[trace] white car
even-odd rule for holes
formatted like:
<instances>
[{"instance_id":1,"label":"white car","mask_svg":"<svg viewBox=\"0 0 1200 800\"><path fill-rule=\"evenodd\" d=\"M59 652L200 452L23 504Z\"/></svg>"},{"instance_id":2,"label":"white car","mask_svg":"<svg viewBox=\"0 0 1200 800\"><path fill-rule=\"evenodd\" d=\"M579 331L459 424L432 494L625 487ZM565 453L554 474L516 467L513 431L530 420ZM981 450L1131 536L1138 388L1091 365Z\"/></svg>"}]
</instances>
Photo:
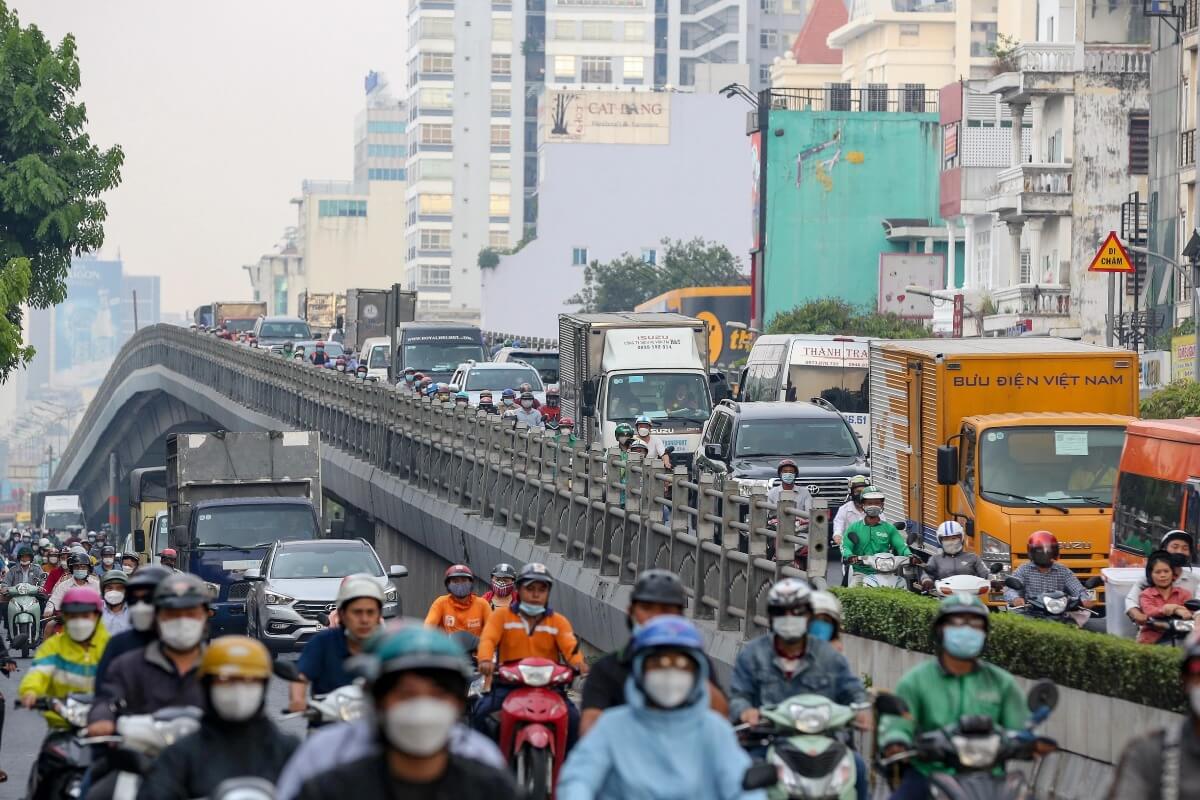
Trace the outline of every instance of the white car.
<instances>
[{"instance_id":1,"label":"white car","mask_svg":"<svg viewBox=\"0 0 1200 800\"><path fill-rule=\"evenodd\" d=\"M368 365L368 377L377 378L381 381L388 381L388 375L391 364L391 346L390 339L386 337L373 337L363 341L358 357L359 362Z\"/></svg>"},{"instance_id":2,"label":"white car","mask_svg":"<svg viewBox=\"0 0 1200 800\"><path fill-rule=\"evenodd\" d=\"M532 388L532 392L539 403L545 403L545 389L537 370L526 364L510 362L505 363L487 362L468 362L459 365L450 382L468 393L471 405L477 405L481 391L490 390L493 394L493 403L499 407L501 400L501 392L506 389L515 389L523 383L529 383Z\"/></svg>"}]
</instances>

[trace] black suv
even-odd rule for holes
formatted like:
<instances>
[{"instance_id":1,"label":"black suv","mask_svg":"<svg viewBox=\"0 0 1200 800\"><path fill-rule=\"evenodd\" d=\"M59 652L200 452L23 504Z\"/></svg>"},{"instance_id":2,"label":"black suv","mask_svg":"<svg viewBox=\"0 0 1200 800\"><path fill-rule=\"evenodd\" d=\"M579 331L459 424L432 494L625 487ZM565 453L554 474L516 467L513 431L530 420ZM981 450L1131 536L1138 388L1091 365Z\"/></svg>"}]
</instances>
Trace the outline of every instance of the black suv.
<instances>
[{"instance_id":1,"label":"black suv","mask_svg":"<svg viewBox=\"0 0 1200 800\"><path fill-rule=\"evenodd\" d=\"M746 496L757 486L767 487L776 479L778 463L787 457L795 461L799 469L798 486L806 487L814 499L826 499L834 510L847 500L849 478L867 473L866 457L855 434L841 414L831 407L805 402L737 402L724 400L715 407L705 427L701 445L695 459L693 472L696 479L705 471L714 474L717 488L722 488L726 481L733 481Z\"/></svg>"}]
</instances>

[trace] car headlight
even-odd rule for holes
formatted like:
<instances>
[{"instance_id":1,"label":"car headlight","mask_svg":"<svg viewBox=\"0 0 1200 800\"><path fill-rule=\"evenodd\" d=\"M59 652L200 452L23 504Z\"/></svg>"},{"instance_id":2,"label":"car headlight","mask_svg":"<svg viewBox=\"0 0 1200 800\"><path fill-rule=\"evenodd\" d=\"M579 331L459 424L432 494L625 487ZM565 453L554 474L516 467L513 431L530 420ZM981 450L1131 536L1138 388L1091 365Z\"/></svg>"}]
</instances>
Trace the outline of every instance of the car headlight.
<instances>
[{"instance_id":1,"label":"car headlight","mask_svg":"<svg viewBox=\"0 0 1200 800\"><path fill-rule=\"evenodd\" d=\"M1011 563L1011 545L992 536L985 532L981 532L981 543L982 551L981 558L986 561L992 561L1006 563Z\"/></svg>"},{"instance_id":2,"label":"car headlight","mask_svg":"<svg viewBox=\"0 0 1200 800\"><path fill-rule=\"evenodd\" d=\"M1067 597L1053 597L1045 596L1041 599L1047 612L1053 615L1057 615L1061 614L1066 610L1068 603Z\"/></svg>"},{"instance_id":3,"label":"car headlight","mask_svg":"<svg viewBox=\"0 0 1200 800\"><path fill-rule=\"evenodd\" d=\"M287 605L294 602L294 598L269 588L263 591L264 602L268 605Z\"/></svg>"},{"instance_id":4,"label":"car headlight","mask_svg":"<svg viewBox=\"0 0 1200 800\"><path fill-rule=\"evenodd\" d=\"M793 720L794 727L803 734L814 734L824 730L829 723L831 716L831 709L829 705L806 706L799 704L793 704L789 710Z\"/></svg>"},{"instance_id":5,"label":"car headlight","mask_svg":"<svg viewBox=\"0 0 1200 800\"><path fill-rule=\"evenodd\" d=\"M991 766L996 760L999 753L1001 742L1000 736L993 734L986 736L951 736L951 742L957 753L958 761L965 767L971 769L981 769Z\"/></svg>"},{"instance_id":6,"label":"car headlight","mask_svg":"<svg viewBox=\"0 0 1200 800\"><path fill-rule=\"evenodd\" d=\"M387 586L384 591L385 602L396 602L398 598L398 594L395 588L391 586Z\"/></svg>"}]
</instances>

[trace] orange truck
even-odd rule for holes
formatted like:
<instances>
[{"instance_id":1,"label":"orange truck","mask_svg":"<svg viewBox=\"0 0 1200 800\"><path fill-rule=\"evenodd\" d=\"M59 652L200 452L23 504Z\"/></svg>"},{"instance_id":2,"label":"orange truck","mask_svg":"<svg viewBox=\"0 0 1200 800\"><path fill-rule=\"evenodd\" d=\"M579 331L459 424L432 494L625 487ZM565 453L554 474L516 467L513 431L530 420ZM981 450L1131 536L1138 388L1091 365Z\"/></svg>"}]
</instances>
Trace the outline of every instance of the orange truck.
<instances>
[{"instance_id":1,"label":"orange truck","mask_svg":"<svg viewBox=\"0 0 1200 800\"><path fill-rule=\"evenodd\" d=\"M1141 420L1130 423L1120 461L1113 520L1111 561L1113 567L1143 567L1147 555L1154 550L1165 533L1174 529L1183 529L1195 536L1200 532L1200 418L1169 420Z\"/></svg>"},{"instance_id":2,"label":"orange truck","mask_svg":"<svg viewBox=\"0 0 1200 800\"><path fill-rule=\"evenodd\" d=\"M922 549L936 549L935 530L942 521L956 518L967 530L966 548L1006 570L1028 559L1027 537L1039 528L1053 532L1060 542L1063 563L1081 576L1092 576L1108 565L1114 486L1126 428L1138 410L1139 375L1137 353L1054 338L1030 337L891 341L872 341L870 353L871 481L885 492L888 519L903 520L922 537Z\"/></svg>"}]
</instances>

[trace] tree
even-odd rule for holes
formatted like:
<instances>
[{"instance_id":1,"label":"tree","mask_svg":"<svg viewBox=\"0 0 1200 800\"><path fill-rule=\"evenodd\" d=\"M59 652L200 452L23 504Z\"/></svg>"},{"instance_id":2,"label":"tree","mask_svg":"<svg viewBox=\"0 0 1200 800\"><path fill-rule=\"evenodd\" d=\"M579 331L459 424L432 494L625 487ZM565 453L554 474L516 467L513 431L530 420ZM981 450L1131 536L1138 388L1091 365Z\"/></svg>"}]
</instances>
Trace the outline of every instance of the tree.
<instances>
[{"instance_id":1,"label":"tree","mask_svg":"<svg viewBox=\"0 0 1200 800\"><path fill-rule=\"evenodd\" d=\"M922 323L901 317L893 313L878 313L867 307L859 307L839 298L824 298L815 300L772 317L766 332L771 334L785 333L832 335L836 334L892 339L924 338L930 335L929 329Z\"/></svg>"},{"instance_id":2,"label":"tree","mask_svg":"<svg viewBox=\"0 0 1200 800\"><path fill-rule=\"evenodd\" d=\"M739 261L726 246L697 237L689 241L663 239L661 257L658 264L649 264L640 257L627 253L607 263L593 261L585 267L583 289L565 302L580 304L584 312L628 311L650 298L671 290L688 287L737 285L747 283Z\"/></svg>"},{"instance_id":3,"label":"tree","mask_svg":"<svg viewBox=\"0 0 1200 800\"><path fill-rule=\"evenodd\" d=\"M104 240L103 225L108 213L100 194L119 185L123 151L117 146L102 151L93 144L85 130L87 119L85 105L73 101L81 81L74 37L69 34L54 48L34 25L23 29L15 12L0 0L0 308L0 381L33 356L33 349L21 346L21 303L42 309L66 299L65 280L72 256L99 249Z\"/></svg>"},{"instance_id":4,"label":"tree","mask_svg":"<svg viewBox=\"0 0 1200 800\"><path fill-rule=\"evenodd\" d=\"M1155 392L1141 402L1141 416L1146 419L1177 419L1200 415L1200 384L1187 379L1175 381Z\"/></svg>"}]
</instances>

